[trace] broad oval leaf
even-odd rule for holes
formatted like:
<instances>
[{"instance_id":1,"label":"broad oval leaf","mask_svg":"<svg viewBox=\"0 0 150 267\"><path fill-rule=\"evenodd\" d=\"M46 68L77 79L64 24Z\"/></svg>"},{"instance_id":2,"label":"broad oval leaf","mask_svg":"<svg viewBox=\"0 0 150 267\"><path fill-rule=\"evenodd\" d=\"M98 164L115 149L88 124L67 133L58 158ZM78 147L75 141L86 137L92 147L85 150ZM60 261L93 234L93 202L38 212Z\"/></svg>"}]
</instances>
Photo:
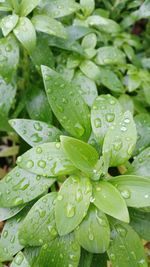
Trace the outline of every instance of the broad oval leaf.
<instances>
[{"instance_id":1,"label":"broad oval leaf","mask_svg":"<svg viewBox=\"0 0 150 267\"><path fill-rule=\"evenodd\" d=\"M30 13L31 13L34 8L38 5L39 1L40 0L31 0L33 1L29 0L22 0L20 6L20 16L24 17L28 15Z\"/></svg>"},{"instance_id":2,"label":"broad oval leaf","mask_svg":"<svg viewBox=\"0 0 150 267\"><path fill-rule=\"evenodd\" d=\"M97 56L96 54L95 62L99 65L107 65L124 64L125 62L125 55L121 50L116 47L112 46L103 46L105 47L100 47L97 51Z\"/></svg>"},{"instance_id":3,"label":"broad oval leaf","mask_svg":"<svg viewBox=\"0 0 150 267\"><path fill-rule=\"evenodd\" d=\"M25 206L16 206L18 207L8 208L0 208L0 221L4 221L9 219L13 217L21 211L24 207Z\"/></svg>"},{"instance_id":4,"label":"broad oval leaf","mask_svg":"<svg viewBox=\"0 0 150 267\"><path fill-rule=\"evenodd\" d=\"M42 72L46 91L48 98L48 100L54 113L61 124L65 129L66 130L75 137L81 139L86 140L89 138L91 131L90 121L89 116L89 111L88 107L85 103L81 96L76 89L76 87L74 84L70 83L66 80L59 74L53 70L45 66L42 66Z\"/></svg>"},{"instance_id":5,"label":"broad oval leaf","mask_svg":"<svg viewBox=\"0 0 150 267\"><path fill-rule=\"evenodd\" d=\"M97 141L98 141L98 143L102 145L104 138L109 128L117 119L119 114L121 114L122 110L121 106L115 97L114 97L110 95L101 95L97 97L94 102L91 111L91 122L93 131Z\"/></svg>"},{"instance_id":6,"label":"broad oval leaf","mask_svg":"<svg viewBox=\"0 0 150 267\"><path fill-rule=\"evenodd\" d=\"M26 49L28 52L28 53L32 52L36 44L36 33L33 25L30 20L26 17L20 17L19 21L17 25L13 31L16 37Z\"/></svg>"},{"instance_id":7,"label":"broad oval leaf","mask_svg":"<svg viewBox=\"0 0 150 267\"><path fill-rule=\"evenodd\" d=\"M150 214L149 212L145 212L141 211L138 209L130 209L130 215L131 221L130 223L134 230L139 234L142 239L150 241Z\"/></svg>"},{"instance_id":8,"label":"broad oval leaf","mask_svg":"<svg viewBox=\"0 0 150 267\"><path fill-rule=\"evenodd\" d=\"M61 38L65 38L67 37L65 29L62 23L54 19L49 17L50 16L42 15L37 15L32 18L32 22L36 30L39 31L43 32L48 34L57 36Z\"/></svg>"},{"instance_id":9,"label":"broad oval leaf","mask_svg":"<svg viewBox=\"0 0 150 267\"><path fill-rule=\"evenodd\" d=\"M56 223L59 235L64 235L69 233L75 229L81 222L86 215L88 209L90 204L90 200L92 193L92 186L89 179L84 177L77 176L73 176L69 177L63 184L58 194L58 195L55 208L55 213Z\"/></svg>"},{"instance_id":10,"label":"broad oval leaf","mask_svg":"<svg viewBox=\"0 0 150 267\"><path fill-rule=\"evenodd\" d=\"M77 139L71 137L65 136L61 136L60 139L61 139L61 143L68 157L71 161L76 167L77 168L84 172L91 173L93 173L94 168L99 158L99 156L97 152L92 146Z\"/></svg>"},{"instance_id":11,"label":"broad oval leaf","mask_svg":"<svg viewBox=\"0 0 150 267\"><path fill-rule=\"evenodd\" d=\"M17 68L19 61L19 48L17 43L13 35L9 35L8 37L2 38L0 40L0 48L1 52L0 65L0 74L5 80L5 77L8 84L11 80L12 82L12 77L14 74Z\"/></svg>"},{"instance_id":12,"label":"broad oval leaf","mask_svg":"<svg viewBox=\"0 0 150 267\"><path fill-rule=\"evenodd\" d=\"M95 98L96 98L98 94L96 85L94 81L90 79L80 72L77 72L74 77L73 82L73 83L79 87L79 91L84 100L87 104L87 105L91 107L93 103Z\"/></svg>"},{"instance_id":13,"label":"broad oval leaf","mask_svg":"<svg viewBox=\"0 0 150 267\"><path fill-rule=\"evenodd\" d=\"M21 267L30 267L30 266L26 258L23 253L23 252L20 251L15 257L12 262L10 266L11 267L18 267L18 265Z\"/></svg>"},{"instance_id":14,"label":"broad oval leaf","mask_svg":"<svg viewBox=\"0 0 150 267\"><path fill-rule=\"evenodd\" d=\"M10 120L9 122L12 127L28 144L32 146L39 145L45 143L51 142L55 142L59 141L59 138L61 134L61 131L55 127L49 124L47 124L44 122L32 120L24 119L12 119L14 120Z\"/></svg>"},{"instance_id":15,"label":"broad oval leaf","mask_svg":"<svg viewBox=\"0 0 150 267\"><path fill-rule=\"evenodd\" d=\"M14 14L13 15L9 15L5 17L1 20L1 25L2 31L4 36L7 36L13 29L16 25L18 21L19 18L18 15Z\"/></svg>"},{"instance_id":16,"label":"broad oval leaf","mask_svg":"<svg viewBox=\"0 0 150 267\"><path fill-rule=\"evenodd\" d=\"M135 266L136 267L140 266L144 267L148 267L146 258L144 250L144 248L139 237L135 231L128 224L115 222L112 226L112 241L108 250L108 255L112 265L114 267L118 266L119 267L131 267Z\"/></svg>"},{"instance_id":17,"label":"broad oval leaf","mask_svg":"<svg viewBox=\"0 0 150 267\"><path fill-rule=\"evenodd\" d=\"M11 83L7 83L6 80L4 80L1 76L0 79L0 113L3 113L3 115L7 115L10 109L13 104L14 98L15 100L16 91L16 87L15 85Z\"/></svg>"},{"instance_id":18,"label":"broad oval leaf","mask_svg":"<svg viewBox=\"0 0 150 267\"><path fill-rule=\"evenodd\" d=\"M95 207L91 205L86 216L75 232L75 233L77 240L82 247L88 251L92 253L101 253L105 252L108 248L110 239L110 233L109 224L107 218L104 213L99 210Z\"/></svg>"},{"instance_id":19,"label":"broad oval leaf","mask_svg":"<svg viewBox=\"0 0 150 267\"><path fill-rule=\"evenodd\" d=\"M122 93L124 92L124 88L122 83L116 74L116 73L111 70L101 66L99 68L100 74L99 79L102 84L107 88L112 91L118 93Z\"/></svg>"},{"instance_id":20,"label":"broad oval leaf","mask_svg":"<svg viewBox=\"0 0 150 267\"><path fill-rule=\"evenodd\" d=\"M40 246L46 243L48 243L52 240L56 238L57 234L56 226L54 214L54 206L55 200L57 196L57 193L53 192L55 193L52 193L48 194L37 201L31 209L26 217L23 222L19 230L19 237L20 243L26 246ZM30 227L33 226L34 224L34 227Z\"/></svg>"},{"instance_id":21,"label":"broad oval leaf","mask_svg":"<svg viewBox=\"0 0 150 267\"><path fill-rule=\"evenodd\" d=\"M73 173L76 169L75 167L66 155L62 148L60 143L54 142L50 142L52 143L46 143L31 149L17 159L17 164L22 168L29 171L29 172L44 176L51 177L59 176L68 174Z\"/></svg>"},{"instance_id":22,"label":"broad oval leaf","mask_svg":"<svg viewBox=\"0 0 150 267\"><path fill-rule=\"evenodd\" d=\"M34 267L43 267L47 266L56 267L63 267L61 266L70 267L78 267L78 265L80 257L80 247L74 237L74 234L70 234L62 237L59 237L54 240L43 246L37 259L37 260L33 266Z\"/></svg>"},{"instance_id":23,"label":"broad oval leaf","mask_svg":"<svg viewBox=\"0 0 150 267\"><path fill-rule=\"evenodd\" d=\"M0 206L3 207L13 207L24 204L41 195L56 181L53 179L48 179L28 172L18 167L15 167L12 171L5 176L0 182Z\"/></svg>"},{"instance_id":24,"label":"broad oval leaf","mask_svg":"<svg viewBox=\"0 0 150 267\"><path fill-rule=\"evenodd\" d=\"M128 160L131 156L133 152L136 142L137 136L136 127L131 114L128 110L127 112L126 112L122 115L120 115L116 121L109 129L104 139L103 149L103 153L104 157L109 154L110 160L110 166L117 166L122 164Z\"/></svg>"},{"instance_id":25,"label":"broad oval leaf","mask_svg":"<svg viewBox=\"0 0 150 267\"><path fill-rule=\"evenodd\" d=\"M102 17L103 16L96 15L92 15L94 16L91 16L87 18L87 22L89 26L95 27L99 30L103 32L110 33L110 34L113 33L118 33L121 29L119 25L120 24L118 24L114 21L110 19Z\"/></svg>"},{"instance_id":26,"label":"broad oval leaf","mask_svg":"<svg viewBox=\"0 0 150 267\"><path fill-rule=\"evenodd\" d=\"M127 206L140 208L141 207L149 207L150 205L150 180L147 178L143 178L142 176L130 175L122 175L110 179L109 181L119 190L121 194L124 198L127 204Z\"/></svg>"},{"instance_id":27,"label":"broad oval leaf","mask_svg":"<svg viewBox=\"0 0 150 267\"><path fill-rule=\"evenodd\" d=\"M142 114L142 113L135 116L134 119L136 125L137 131L138 136L136 146L134 151L134 155L138 154L142 150L150 145L150 118L149 114L145 113Z\"/></svg>"},{"instance_id":28,"label":"broad oval leaf","mask_svg":"<svg viewBox=\"0 0 150 267\"><path fill-rule=\"evenodd\" d=\"M40 0L39 5L38 13L45 14L53 18L57 18L69 15L75 12L80 8L79 4L74 1L76 0L50 0L52 1L47 0L43 2L43 0Z\"/></svg>"},{"instance_id":29,"label":"broad oval leaf","mask_svg":"<svg viewBox=\"0 0 150 267\"><path fill-rule=\"evenodd\" d=\"M93 202L95 206L103 212L121 221L127 222L128 224L129 220L129 216L128 211L125 200L123 198L118 190L108 182L102 181L101 181L94 184L93 193L94 202Z\"/></svg>"},{"instance_id":30,"label":"broad oval leaf","mask_svg":"<svg viewBox=\"0 0 150 267\"><path fill-rule=\"evenodd\" d=\"M150 147L147 148L140 153L139 155L134 158L134 160L130 166L128 172L130 174L142 176L150 177Z\"/></svg>"},{"instance_id":31,"label":"broad oval leaf","mask_svg":"<svg viewBox=\"0 0 150 267\"><path fill-rule=\"evenodd\" d=\"M9 219L5 224L5 225L1 234L0 243L0 262L13 260L12 259L12 257L24 247L19 243L18 234L18 232L19 228L29 209L27 208L26 208L18 214L13 218Z\"/></svg>"},{"instance_id":32,"label":"broad oval leaf","mask_svg":"<svg viewBox=\"0 0 150 267\"><path fill-rule=\"evenodd\" d=\"M31 89L28 93L27 98L27 110L29 115L31 119L36 120L38 120L43 121L48 123L52 123L52 112L46 96L45 92L41 90L37 87L35 87L31 92Z\"/></svg>"},{"instance_id":33,"label":"broad oval leaf","mask_svg":"<svg viewBox=\"0 0 150 267\"><path fill-rule=\"evenodd\" d=\"M84 60L80 65L80 70L90 79L98 83L99 83L100 79L100 70L98 66L92 61L88 60Z\"/></svg>"}]
</instances>

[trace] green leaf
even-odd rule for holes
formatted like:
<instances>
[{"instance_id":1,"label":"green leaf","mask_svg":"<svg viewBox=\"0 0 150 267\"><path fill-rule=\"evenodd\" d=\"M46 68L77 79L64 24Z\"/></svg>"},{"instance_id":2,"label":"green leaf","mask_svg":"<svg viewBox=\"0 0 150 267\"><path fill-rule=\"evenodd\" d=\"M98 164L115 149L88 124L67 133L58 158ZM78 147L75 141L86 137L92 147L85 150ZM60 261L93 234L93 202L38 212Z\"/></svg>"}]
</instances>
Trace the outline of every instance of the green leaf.
<instances>
[{"instance_id":1,"label":"green leaf","mask_svg":"<svg viewBox=\"0 0 150 267\"><path fill-rule=\"evenodd\" d=\"M140 153L139 155L134 158L134 160L130 166L129 170L128 171L129 174L137 175L142 176L150 177L150 147L147 148Z\"/></svg>"},{"instance_id":2,"label":"green leaf","mask_svg":"<svg viewBox=\"0 0 150 267\"><path fill-rule=\"evenodd\" d=\"M150 241L150 213L141 211L137 209L130 209L130 215L131 221L130 223L134 230L139 234L141 238L146 240Z\"/></svg>"},{"instance_id":3,"label":"green leaf","mask_svg":"<svg viewBox=\"0 0 150 267\"><path fill-rule=\"evenodd\" d=\"M117 222L112 225L112 241L108 250L108 255L111 261L113 267L131 267L135 266L136 267L140 266L144 267L148 267L146 258L144 250L144 248L139 237L135 231L128 225L124 223L119 223Z\"/></svg>"},{"instance_id":4,"label":"green leaf","mask_svg":"<svg viewBox=\"0 0 150 267\"><path fill-rule=\"evenodd\" d=\"M110 233L109 224L107 218L103 212L99 211L96 207L92 206L88 209L88 213L84 219L75 232L77 240L82 247L88 251L92 253L101 253L105 252L108 248L110 239Z\"/></svg>"},{"instance_id":5,"label":"green leaf","mask_svg":"<svg viewBox=\"0 0 150 267\"><path fill-rule=\"evenodd\" d=\"M20 17L19 21L17 25L13 31L16 37L26 49L29 52L27 53L31 53L35 47L36 43L36 33L33 25L29 19L25 17Z\"/></svg>"},{"instance_id":6,"label":"green leaf","mask_svg":"<svg viewBox=\"0 0 150 267\"><path fill-rule=\"evenodd\" d=\"M17 23L19 18L18 15L14 14L13 15L9 15L5 17L1 20L1 27L3 35L6 36L13 30Z\"/></svg>"},{"instance_id":7,"label":"green leaf","mask_svg":"<svg viewBox=\"0 0 150 267\"><path fill-rule=\"evenodd\" d=\"M33 9L35 9L39 2L39 0L31 0L33 1L27 0L22 0L20 6L20 16L24 17L28 15L28 14L32 12Z\"/></svg>"},{"instance_id":8,"label":"green leaf","mask_svg":"<svg viewBox=\"0 0 150 267\"><path fill-rule=\"evenodd\" d=\"M78 267L78 265L80 257L80 248L79 244L75 241L74 236L72 233L71 234L61 237L59 237L52 241L48 244L45 244L42 248L39 256L33 267L46 267L44 266L59 267L65 266L72 267Z\"/></svg>"},{"instance_id":9,"label":"green leaf","mask_svg":"<svg viewBox=\"0 0 150 267\"><path fill-rule=\"evenodd\" d=\"M40 9L39 10L38 12L42 13L40 14L45 14L51 17L56 18L57 18L69 15L75 12L80 8L79 4L78 4L73 0L50 0L52 1L47 0L43 2L43 0L41 0L39 4Z\"/></svg>"},{"instance_id":10,"label":"green leaf","mask_svg":"<svg viewBox=\"0 0 150 267\"><path fill-rule=\"evenodd\" d=\"M14 207L28 202L43 194L55 181L54 179L47 179L43 177L38 176L34 174L32 174L18 167L15 167L12 171L7 174L0 182L0 196L1 194L0 202L0 206L3 207Z\"/></svg>"},{"instance_id":11,"label":"green leaf","mask_svg":"<svg viewBox=\"0 0 150 267\"><path fill-rule=\"evenodd\" d=\"M136 14L136 16L137 14L139 19L142 18L148 18L150 15L150 4L149 0L145 0L141 6L140 7Z\"/></svg>"},{"instance_id":12,"label":"green leaf","mask_svg":"<svg viewBox=\"0 0 150 267\"><path fill-rule=\"evenodd\" d=\"M0 100L1 98L0 105L0 112L6 115L7 115L10 109L13 104L16 93L16 86L14 84L6 82L6 80L4 80L1 76L0 78Z\"/></svg>"},{"instance_id":13,"label":"green leaf","mask_svg":"<svg viewBox=\"0 0 150 267\"><path fill-rule=\"evenodd\" d=\"M32 22L36 30L39 31L52 35L59 36L57 37L65 38L67 37L66 34L65 28L64 28L62 23L54 19L49 17L50 16L42 15L37 15L32 18Z\"/></svg>"},{"instance_id":14,"label":"green leaf","mask_svg":"<svg viewBox=\"0 0 150 267\"><path fill-rule=\"evenodd\" d=\"M18 265L21 267L30 267L30 266L27 260L22 252L20 251L15 257L13 260L13 261L10 266L11 267L18 267Z\"/></svg>"},{"instance_id":15,"label":"green leaf","mask_svg":"<svg viewBox=\"0 0 150 267\"><path fill-rule=\"evenodd\" d=\"M95 5L95 0L80 0L80 4L84 14L86 15L84 16L88 16L94 11Z\"/></svg>"},{"instance_id":16,"label":"green leaf","mask_svg":"<svg viewBox=\"0 0 150 267\"><path fill-rule=\"evenodd\" d=\"M41 248L42 247L26 247L24 250L24 254L30 265L31 266L33 266L34 262L38 259L37 258L39 255Z\"/></svg>"},{"instance_id":17,"label":"green leaf","mask_svg":"<svg viewBox=\"0 0 150 267\"><path fill-rule=\"evenodd\" d=\"M92 15L94 16L91 16L87 18L87 22L89 26L95 27L100 31L112 34L112 33L116 33L120 32L121 28L120 28L119 24L118 24L114 21L110 19L102 17L103 16L96 15Z\"/></svg>"},{"instance_id":18,"label":"green leaf","mask_svg":"<svg viewBox=\"0 0 150 267\"><path fill-rule=\"evenodd\" d=\"M116 188L109 183L110 182L101 181L94 184L93 193L94 202L93 202L95 206L103 212L121 221L127 222L128 224L129 220L129 216L128 211L125 200L123 198Z\"/></svg>"},{"instance_id":19,"label":"green leaf","mask_svg":"<svg viewBox=\"0 0 150 267\"><path fill-rule=\"evenodd\" d=\"M61 236L69 233L75 229L81 222L86 215L88 209L90 204L90 200L92 192L92 186L88 178L77 176L71 176L64 182L60 189L56 203L55 209L55 213L56 223L58 231Z\"/></svg>"},{"instance_id":20,"label":"green leaf","mask_svg":"<svg viewBox=\"0 0 150 267\"><path fill-rule=\"evenodd\" d=\"M94 33L90 33L88 34L83 38L82 43L82 47L85 49L93 48L93 50L96 46L97 42L97 35Z\"/></svg>"},{"instance_id":21,"label":"green leaf","mask_svg":"<svg viewBox=\"0 0 150 267\"><path fill-rule=\"evenodd\" d=\"M45 93L37 87L34 87L32 91L31 90L28 92L27 103L27 110L31 119L36 120L47 122L47 123L51 123L52 121L52 112L49 104Z\"/></svg>"},{"instance_id":22,"label":"green leaf","mask_svg":"<svg viewBox=\"0 0 150 267\"><path fill-rule=\"evenodd\" d=\"M93 170L99 158L99 156L97 152L92 146L77 139L75 139L71 137L65 136L61 136L61 143L68 157L71 161L76 167L77 168L84 172L91 173L93 173Z\"/></svg>"},{"instance_id":23,"label":"green leaf","mask_svg":"<svg viewBox=\"0 0 150 267\"><path fill-rule=\"evenodd\" d=\"M0 262L6 261L10 261L15 254L23 248L23 246L19 243L18 234L18 230L22 222L28 211L28 209L25 209L13 218L6 221L5 225L1 234L0 243Z\"/></svg>"},{"instance_id":24,"label":"green leaf","mask_svg":"<svg viewBox=\"0 0 150 267\"><path fill-rule=\"evenodd\" d=\"M37 201L31 209L22 224L19 230L19 237L20 243L26 246L40 246L46 243L48 243L52 240L56 238L57 234L56 225L54 215L54 202L56 198L57 194L56 192L48 194ZM31 225L35 225L32 228Z\"/></svg>"},{"instance_id":25,"label":"green leaf","mask_svg":"<svg viewBox=\"0 0 150 267\"><path fill-rule=\"evenodd\" d=\"M98 66L93 62L89 60L84 60L80 65L80 70L90 79L96 82L99 82L100 80L100 70Z\"/></svg>"},{"instance_id":26,"label":"green leaf","mask_svg":"<svg viewBox=\"0 0 150 267\"><path fill-rule=\"evenodd\" d=\"M51 177L59 176L69 174L75 171L76 169L64 152L62 148L60 143L52 142L51 143L47 143L43 144L38 147L33 148L28 151L20 157L18 158L17 163L20 167L33 173L44 176Z\"/></svg>"},{"instance_id":27,"label":"green leaf","mask_svg":"<svg viewBox=\"0 0 150 267\"><path fill-rule=\"evenodd\" d=\"M138 136L136 146L134 151L134 155L136 155L138 154L144 149L150 145L150 118L149 114L143 113L142 115L142 113L135 116L134 119L136 126Z\"/></svg>"},{"instance_id":28,"label":"green leaf","mask_svg":"<svg viewBox=\"0 0 150 267\"><path fill-rule=\"evenodd\" d=\"M109 180L120 192L121 194L124 198L127 204L127 206L140 208L141 207L146 207L150 206L150 180L147 178L143 178L142 176L130 175L120 175L122 176L115 177Z\"/></svg>"},{"instance_id":29,"label":"green leaf","mask_svg":"<svg viewBox=\"0 0 150 267\"><path fill-rule=\"evenodd\" d=\"M41 73L41 65L45 65L49 67L54 67L54 57L52 52L49 47L47 38L44 37L42 33L41 35L38 35L36 46L35 48L30 55L32 61L35 66L40 73ZM31 94L31 89L30 92ZM36 91L38 91L37 89Z\"/></svg>"},{"instance_id":30,"label":"green leaf","mask_svg":"<svg viewBox=\"0 0 150 267\"><path fill-rule=\"evenodd\" d=\"M8 208L0 208L0 221L4 221L13 217L21 211L24 207L25 206L16 206L18 207Z\"/></svg>"},{"instance_id":31,"label":"green leaf","mask_svg":"<svg viewBox=\"0 0 150 267\"><path fill-rule=\"evenodd\" d=\"M76 89L76 86L73 84L66 81L61 75L49 68L45 66L42 66L42 72L46 91L48 98L48 100L55 115L65 129L66 130L75 137L81 139L86 140L89 138L91 131L89 115L89 110L87 106L81 96Z\"/></svg>"},{"instance_id":32,"label":"green leaf","mask_svg":"<svg viewBox=\"0 0 150 267\"><path fill-rule=\"evenodd\" d=\"M92 129L98 143L102 145L104 138L109 128L117 119L119 114L121 114L122 110L122 108L117 99L112 96L108 94L106 95L101 95L96 98L93 104L91 111L91 119Z\"/></svg>"},{"instance_id":33,"label":"green leaf","mask_svg":"<svg viewBox=\"0 0 150 267\"><path fill-rule=\"evenodd\" d=\"M0 72L1 76L5 79L6 78L8 84L12 79L12 77L17 68L19 61L19 50L18 45L15 39L12 35L7 36L9 37L1 38L0 41L1 59L0 60Z\"/></svg>"},{"instance_id":34,"label":"green leaf","mask_svg":"<svg viewBox=\"0 0 150 267\"><path fill-rule=\"evenodd\" d=\"M112 91L118 93L122 93L124 92L124 88L122 83L116 74L111 70L104 68L106 67L101 67L99 68L100 74L99 79L102 84L107 88Z\"/></svg>"},{"instance_id":35,"label":"green leaf","mask_svg":"<svg viewBox=\"0 0 150 267\"><path fill-rule=\"evenodd\" d=\"M110 160L110 166L117 166L122 164L126 162L131 156L135 146L136 142L137 135L136 131L136 127L131 114L129 111L128 111L123 114L123 115L119 116L115 123L110 127L104 139L103 149L103 153L104 157L109 154Z\"/></svg>"},{"instance_id":36,"label":"green leaf","mask_svg":"<svg viewBox=\"0 0 150 267\"><path fill-rule=\"evenodd\" d=\"M133 116L134 112L134 106L133 102L132 97L126 94L122 94L118 99L119 102L122 107L122 108L124 112L129 111L130 111Z\"/></svg>"},{"instance_id":37,"label":"green leaf","mask_svg":"<svg viewBox=\"0 0 150 267\"><path fill-rule=\"evenodd\" d=\"M107 264L108 257L107 259L107 254L105 253L103 254L97 254L93 255L92 265L89 267L99 267L100 266L105 267L109 266Z\"/></svg>"},{"instance_id":38,"label":"green leaf","mask_svg":"<svg viewBox=\"0 0 150 267\"><path fill-rule=\"evenodd\" d=\"M82 249L81 252L80 260L79 265L79 267L91 267L92 260L93 256L92 253L87 252L86 250Z\"/></svg>"},{"instance_id":39,"label":"green leaf","mask_svg":"<svg viewBox=\"0 0 150 267\"><path fill-rule=\"evenodd\" d=\"M99 65L107 65L124 64L125 62L125 54L119 49L113 46L103 46L105 47L100 47L97 51L97 56L96 54L95 62Z\"/></svg>"},{"instance_id":40,"label":"green leaf","mask_svg":"<svg viewBox=\"0 0 150 267\"><path fill-rule=\"evenodd\" d=\"M87 104L87 105L91 107L93 103L95 98L96 98L98 94L96 85L94 81L90 79L80 72L77 72L74 77L73 82L73 83L79 87L79 91L84 100Z\"/></svg>"},{"instance_id":41,"label":"green leaf","mask_svg":"<svg viewBox=\"0 0 150 267\"><path fill-rule=\"evenodd\" d=\"M10 120L9 122L12 127L28 144L32 146L39 145L45 143L59 141L59 138L62 132L53 126L44 122L32 120L24 119L12 119L14 120Z\"/></svg>"}]
</instances>

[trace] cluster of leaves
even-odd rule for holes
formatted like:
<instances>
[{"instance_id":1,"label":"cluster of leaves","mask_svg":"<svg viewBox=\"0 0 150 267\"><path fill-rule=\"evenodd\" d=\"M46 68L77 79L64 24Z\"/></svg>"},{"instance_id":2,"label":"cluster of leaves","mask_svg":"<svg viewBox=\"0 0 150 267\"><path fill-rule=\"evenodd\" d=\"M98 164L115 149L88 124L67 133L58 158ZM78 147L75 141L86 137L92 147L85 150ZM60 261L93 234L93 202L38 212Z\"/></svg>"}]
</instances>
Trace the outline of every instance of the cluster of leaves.
<instances>
[{"instance_id":1,"label":"cluster of leaves","mask_svg":"<svg viewBox=\"0 0 150 267\"><path fill-rule=\"evenodd\" d=\"M141 239L150 241L150 166L150 117L149 113L150 97L150 52L149 48L150 14L150 0L123 1L65 0L0 0L0 6L1 29L0 50L0 126L2 140L7 139L12 141L12 146L1 150L0 157L16 156L20 145L20 155L17 159L17 165L0 182L0 221L6 221L0 239L0 267L5 266L4 262L12 261L10 267L45 267L49 266L60 267L106 267L109 260L113 267L148 267L147 259ZM134 33L136 21L142 22L142 30L136 37ZM18 135L22 138L18 142Z\"/></svg>"}]
</instances>

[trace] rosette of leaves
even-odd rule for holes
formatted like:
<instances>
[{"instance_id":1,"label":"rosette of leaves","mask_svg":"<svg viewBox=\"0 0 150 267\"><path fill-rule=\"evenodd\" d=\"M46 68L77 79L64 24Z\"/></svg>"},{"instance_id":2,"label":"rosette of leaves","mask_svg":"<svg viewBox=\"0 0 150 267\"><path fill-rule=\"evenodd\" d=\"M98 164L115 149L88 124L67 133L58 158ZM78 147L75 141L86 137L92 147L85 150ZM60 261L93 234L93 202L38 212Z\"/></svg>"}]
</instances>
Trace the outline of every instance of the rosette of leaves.
<instances>
[{"instance_id":1,"label":"rosette of leaves","mask_svg":"<svg viewBox=\"0 0 150 267\"><path fill-rule=\"evenodd\" d=\"M102 262L105 267L109 258L113 266L148 266L147 261L140 238L134 229L134 222L130 227L130 219L129 210L133 221L134 213L129 208L141 210L150 206L150 181L148 177L133 172L110 176L110 168L119 169L126 168L128 161L132 156L137 140L137 131L133 116L130 111L123 111L122 107L116 98L108 94L97 96L92 105L90 115L88 107L74 83L68 81L60 74L46 66L42 66L42 73L47 97L52 110L63 129L61 133L57 128L39 121L20 119L11 120L10 124L15 130L32 148L17 158L17 165L0 183L0 207L5 213L5 219L9 218L3 230L0 241L0 262L13 260L11 266L66 266L98 266L98 262ZM90 142L91 132L97 145L96 149ZM142 237L142 231L138 230L140 234ZM135 169L135 162L132 169Z\"/></svg>"}]
</instances>

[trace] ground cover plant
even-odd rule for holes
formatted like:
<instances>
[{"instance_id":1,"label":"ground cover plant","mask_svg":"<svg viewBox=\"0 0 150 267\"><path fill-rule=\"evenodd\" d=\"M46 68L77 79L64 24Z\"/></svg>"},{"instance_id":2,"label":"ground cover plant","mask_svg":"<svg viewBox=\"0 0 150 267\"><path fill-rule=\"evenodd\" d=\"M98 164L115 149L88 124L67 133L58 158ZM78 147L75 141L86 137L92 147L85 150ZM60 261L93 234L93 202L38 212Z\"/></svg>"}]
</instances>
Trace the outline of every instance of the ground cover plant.
<instances>
[{"instance_id":1,"label":"ground cover plant","mask_svg":"<svg viewBox=\"0 0 150 267\"><path fill-rule=\"evenodd\" d=\"M0 0L0 159L0 266L23 267L142 267L149 266L150 218L150 66L150 20L150 1L108 0L32 0Z\"/></svg>"}]
</instances>

